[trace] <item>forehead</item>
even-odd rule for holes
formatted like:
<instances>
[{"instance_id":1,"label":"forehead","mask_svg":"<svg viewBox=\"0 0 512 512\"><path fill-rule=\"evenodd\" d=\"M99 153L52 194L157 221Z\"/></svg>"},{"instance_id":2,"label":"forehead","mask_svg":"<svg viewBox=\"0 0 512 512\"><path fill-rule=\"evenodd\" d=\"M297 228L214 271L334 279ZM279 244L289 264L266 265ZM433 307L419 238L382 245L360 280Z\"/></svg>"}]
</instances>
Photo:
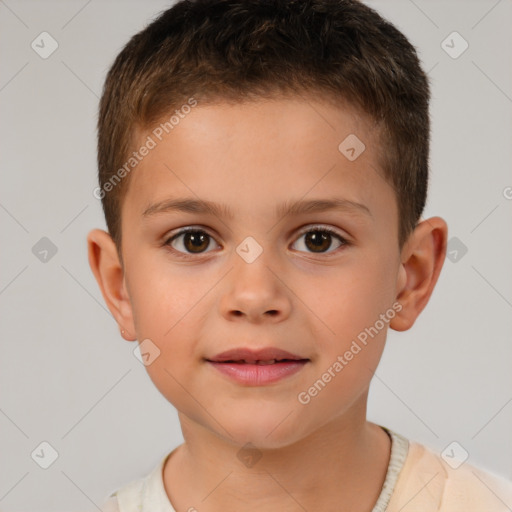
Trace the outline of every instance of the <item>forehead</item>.
<instances>
[{"instance_id":1,"label":"forehead","mask_svg":"<svg viewBox=\"0 0 512 512\"><path fill-rule=\"evenodd\" d=\"M335 189L344 199L364 203L387 197L390 187L382 177L378 159L378 132L369 118L346 104L337 106L320 98L305 98L299 97L235 103L198 104L193 108L184 110L170 122L172 113L141 134L138 139L141 146L150 139L154 146L138 163L130 178L131 182L125 200L131 210L135 210L139 216L154 204L172 197L192 197L208 201L231 204L234 212L249 208L256 214L275 209L276 204L305 197L332 196Z\"/></svg>"}]
</instances>

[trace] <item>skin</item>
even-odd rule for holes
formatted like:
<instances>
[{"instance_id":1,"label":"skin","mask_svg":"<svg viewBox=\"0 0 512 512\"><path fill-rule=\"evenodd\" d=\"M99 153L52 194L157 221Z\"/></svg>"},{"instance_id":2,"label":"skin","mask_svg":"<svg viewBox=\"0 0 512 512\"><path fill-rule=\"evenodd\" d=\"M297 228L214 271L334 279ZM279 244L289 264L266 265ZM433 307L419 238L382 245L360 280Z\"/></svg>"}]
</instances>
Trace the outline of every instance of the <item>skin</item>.
<instances>
[{"instance_id":1,"label":"skin","mask_svg":"<svg viewBox=\"0 0 512 512\"><path fill-rule=\"evenodd\" d=\"M378 158L378 131L367 118L346 105L334 107L319 100L291 97L247 103L198 105L135 167L122 209L122 267L112 238L104 231L96 229L88 234L89 262L106 302L128 341L151 339L161 354L145 369L164 397L177 408L185 441L168 457L163 473L165 489L176 510L222 511L255 510L263 511L338 510L371 511L382 489L390 454L390 439L379 426L365 420L369 385L383 352L388 327L400 331L409 329L428 302L444 262L448 226L439 216L421 220L401 250L398 245L398 209L393 188L382 178ZM236 347L262 348L273 346L311 360L297 373L273 384L246 387L227 378L203 359ZM373 325L395 303L402 308L305 406L296 397L309 389L365 329ZM233 218L202 213L170 211L143 217L143 212L155 202L186 197L224 203L234 211ZM276 216L273 209L284 201L342 198L365 205L370 214L354 209ZM184 226L193 226L208 233L202 252L193 254L194 246L183 236L165 245ZM320 253L302 232L319 227L330 227L349 243L344 244L335 236L329 237ZM349 134L356 134L367 148L355 161L349 161L337 148ZM246 262L235 250L250 235L264 251L251 263ZM249 468L236 455L249 441L262 457Z\"/></svg>"}]
</instances>

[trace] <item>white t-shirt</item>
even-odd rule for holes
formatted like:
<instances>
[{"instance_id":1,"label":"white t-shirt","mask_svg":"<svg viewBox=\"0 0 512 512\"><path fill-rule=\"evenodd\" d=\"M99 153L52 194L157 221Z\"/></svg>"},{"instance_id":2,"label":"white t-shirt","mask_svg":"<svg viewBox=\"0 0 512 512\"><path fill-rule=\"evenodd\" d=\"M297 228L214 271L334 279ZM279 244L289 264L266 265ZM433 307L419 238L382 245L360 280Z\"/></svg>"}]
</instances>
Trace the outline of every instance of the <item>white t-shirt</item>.
<instances>
[{"instance_id":1,"label":"white t-shirt","mask_svg":"<svg viewBox=\"0 0 512 512\"><path fill-rule=\"evenodd\" d=\"M381 426L390 436L392 441L390 459L383 487L372 512L512 512L512 482L502 477L471 465L457 460L454 451L449 451L445 455L447 462L442 457L425 446L408 440L399 434ZM172 452L164 457L150 474L143 478L132 481L114 492L105 502L101 510L105 512L176 512L166 493L163 480L163 470L165 462Z\"/></svg>"}]
</instances>

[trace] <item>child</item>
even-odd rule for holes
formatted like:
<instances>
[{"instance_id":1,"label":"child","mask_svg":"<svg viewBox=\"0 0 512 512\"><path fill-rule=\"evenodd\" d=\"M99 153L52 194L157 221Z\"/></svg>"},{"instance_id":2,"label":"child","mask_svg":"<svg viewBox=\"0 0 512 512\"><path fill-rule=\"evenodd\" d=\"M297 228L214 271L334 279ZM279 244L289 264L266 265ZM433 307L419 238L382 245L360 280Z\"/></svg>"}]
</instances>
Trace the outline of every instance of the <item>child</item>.
<instances>
[{"instance_id":1,"label":"child","mask_svg":"<svg viewBox=\"0 0 512 512\"><path fill-rule=\"evenodd\" d=\"M127 484L107 498L102 510L123 512L218 511L459 511L504 511L512 508L512 483L461 461L455 448L444 457L394 431L366 420L368 389L384 348L388 328L403 332L411 327L429 300L445 259L447 224L439 217L420 220L427 194L429 141L429 85L413 48L403 35L370 8L354 0L181 0L129 41L108 73L100 105L98 129L99 199L101 197L109 232L94 230L88 235L89 263L124 339L138 342L148 374L161 393L177 408L185 443L164 456L151 474Z\"/></svg>"}]
</instances>

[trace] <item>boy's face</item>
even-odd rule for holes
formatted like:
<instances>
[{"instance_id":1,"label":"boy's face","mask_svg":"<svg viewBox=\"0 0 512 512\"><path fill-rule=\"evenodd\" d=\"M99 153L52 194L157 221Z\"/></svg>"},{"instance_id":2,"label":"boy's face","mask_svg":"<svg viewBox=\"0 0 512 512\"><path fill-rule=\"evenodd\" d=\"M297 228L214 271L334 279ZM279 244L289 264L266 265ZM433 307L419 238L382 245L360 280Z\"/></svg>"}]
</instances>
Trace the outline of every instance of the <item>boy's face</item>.
<instances>
[{"instance_id":1,"label":"boy's face","mask_svg":"<svg viewBox=\"0 0 512 512\"><path fill-rule=\"evenodd\" d=\"M395 194L379 170L377 133L371 130L366 117L319 102L292 98L233 105L197 105L159 142L136 167L122 209L122 248L128 297L123 326L141 341L149 339L161 353L146 369L161 393L178 408L185 428L205 428L238 444L252 443L262 447L284 446L303 438L334 420L347 427L365 421L367 390L384 348L386 333L403 280L398 243L398 212ZM303 361L255 367L249 363L212 363L218 354L234 349L258 350L264 348L279 349L293 354ZM178 199L225 205L233 214L169 210L143 214L154 206ZM338 209L284 214L282 207L313 201L343 201ZM196 233L168 240L185 227L195 227ZM352 136L339 151L338 146L352 133L365 145L365 150ZM322 236L321 228L333 230L336 234Z\"/></svg>"}]
</instances>

